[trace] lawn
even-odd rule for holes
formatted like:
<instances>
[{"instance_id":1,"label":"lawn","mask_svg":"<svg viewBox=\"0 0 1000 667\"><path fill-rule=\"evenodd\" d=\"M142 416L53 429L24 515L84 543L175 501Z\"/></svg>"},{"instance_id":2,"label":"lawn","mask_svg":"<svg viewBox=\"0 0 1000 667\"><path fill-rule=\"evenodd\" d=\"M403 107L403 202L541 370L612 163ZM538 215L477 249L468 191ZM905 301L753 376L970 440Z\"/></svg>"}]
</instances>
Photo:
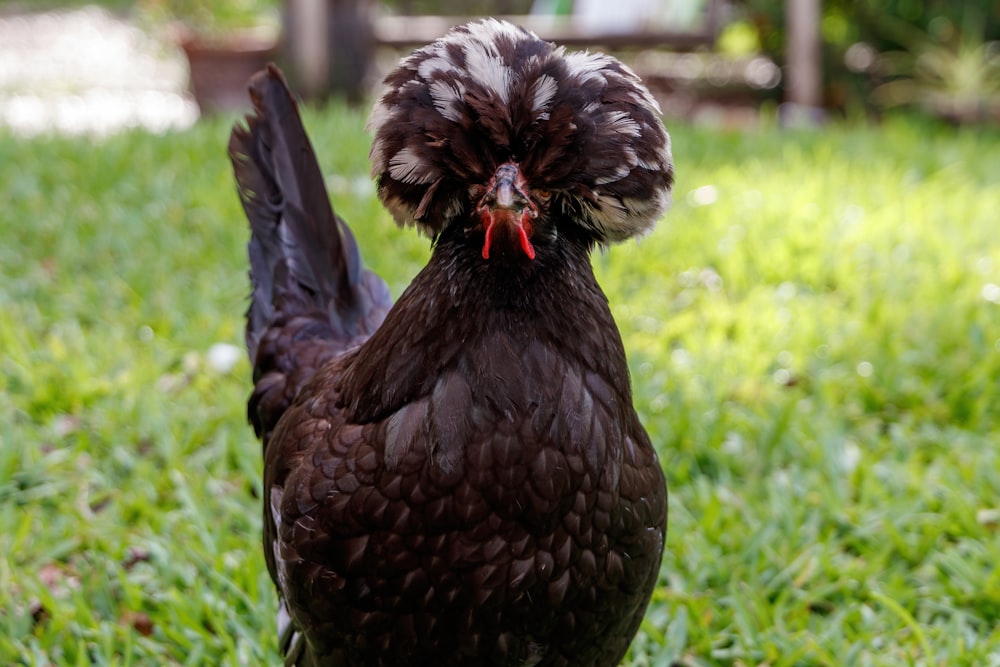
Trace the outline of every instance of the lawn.
<instances>
[{"instance_id":1,"label":"lawn","mask_svg":"<svg viewBox=\"0 0 1000 667\"><path fill-rule=\"evenodd\" d=\"M1000 132L952 129L899 118L877 129L833 126L817 131L735 133L680 125L672 128L678 175L674 206L653 234L594 258L629 350L638 408L660 452L670 489L670 525L660 585L626 664L645 665L1000 665L1000 222ZM225 154L229 120L215 120L167 137L131 132L100 140L0 136L0 665L276 665L275 600L260 550L260 449L243 417L250 370L242 355L231 365L224 352L240 345L247 298L246 231ZM306 114L339 212L352 221L368 263L399 293L427 256L427 242L392 225L368 182L363 115L336 108Z\"/></svg>"}]
</instances>

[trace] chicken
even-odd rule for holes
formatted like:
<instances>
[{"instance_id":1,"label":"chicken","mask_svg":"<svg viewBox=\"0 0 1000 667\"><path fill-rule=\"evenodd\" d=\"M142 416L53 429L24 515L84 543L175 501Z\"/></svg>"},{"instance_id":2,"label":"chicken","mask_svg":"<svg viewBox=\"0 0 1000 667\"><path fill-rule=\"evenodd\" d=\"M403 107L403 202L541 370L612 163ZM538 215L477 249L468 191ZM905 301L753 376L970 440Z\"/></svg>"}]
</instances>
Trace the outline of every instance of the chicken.
<instances>
[{"instance_id":1,"label":"chicken","mask_svg":"<svg viewBox=\"0 0 1000 667\"><path fill-rule=\"evenodd\" d=\"M314 666L611 666L619 663L638 627L658 578L666 526L666 489L661 465L634 408L623 343L590 264L591 250L647 232L668 206L673 177L670 143L655 101L631 70L609 55L566 52L518 27L492 19L465 25L403 59L385 80L385 89L370 117L372 168L379 196L398 224L415 226L432 239L432 257L393 306L385 283L363 267L352 233L331 209L318 165L285 80L273 65L252 79L249 92L256 112L233 130L229 150L251 233L249 252L253 289L245 336L255 375L248 415L264 446L264 553L280 599L279 629L288 664Z\"/></svg>"}]
</instances>

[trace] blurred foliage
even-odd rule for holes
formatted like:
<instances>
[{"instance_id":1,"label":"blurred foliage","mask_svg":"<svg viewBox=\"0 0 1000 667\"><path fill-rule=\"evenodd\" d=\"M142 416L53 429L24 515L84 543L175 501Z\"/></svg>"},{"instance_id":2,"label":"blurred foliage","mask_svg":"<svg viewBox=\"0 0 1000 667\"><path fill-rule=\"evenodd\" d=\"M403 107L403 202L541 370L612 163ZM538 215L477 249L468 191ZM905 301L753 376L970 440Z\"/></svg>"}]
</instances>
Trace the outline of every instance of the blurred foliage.
<instances>
[{"instance_id":1,"label":"blurred foliage","mask_svg":"<svg viewBox=\"0 0 1000 667\"><path fill-rule=\"evenodd\" d=\"M821 31L827 106L841 109L862 108L872 111L885 106L910 103L954 121L988 118L993 98L997 92L998 63L992 41L1000 38L1000 3L990 0L966 0L960 3L941 0L827 0L823 5ZM754 28L763 51L780 63L784 63L785 29L784 3L771 0L739 0L740 20ZM874 92L878 88L897 79L905 82Z\"/></svg>"},{"instance_id":2,"label":"blurred foliage","mask_svg":"<svg viewBox=\"0 0 1000 667\"><path fill-rule=\"evenodd\" d=\"M33 12L57 9L76 8L90 5L103 7L112 11L125 12L132 9L136 5L136 0L0 0L0 13L9 14L24 12Z\"/></svg>"},{"instance_id":3,"label":"blurred foliage","mask_svg":"<svg viewBox=\"0 0 1000 667\"><path fill-rule=\"evenodd\" d=\"M263 22L275 21L282 2L278 0L136 0L134 4L139 13L143 18L160 25L178 20L190 29L202 32L218 32L235 29L254 27Z\"/></svg>"},{"instance_id":4,"label":"blurred foliage","mask_svg":"<svg viewBox=\"0 0 1000 667\"><path fill-rule=\"evenodd\" d=\"M533 1L529 0L380 0L379 4L390 9L395 13L406 15L434 14L463 16L517 14L525 14L530 12Z\"/></svg>"},{"instance_id":5,"label":"blurred foliage","mask_svg":"<svg viewBox=\"0 0 1000 667\"><path fill-rule=\"evenodd\" d=\"M971 18L976 17L985 40L1000 38L1000 4L992 0L965 0L961 3L944 0L827 0L823 2L822 39L830 48L839 49L841 57L850 45L863 40L879 51L910 47L913 29L933 37L949 29L945 26L961 26ZM757 30L763 50L776 57L783 55L785 40L784 3L771 0L739 0L738 5L743 15Z\"/></svg>"},{"instance_id":6,"label":"blurred foliage","mask_svg":"<svg viewBox=\"0 0 1000 667\"><path fill-rule=\"evenodd\" d=\"M938 27L948 29L945 35L934 36L918 32L907 40L909 44L908 49L883 53L875 64L876 74L890 79L874 90L873 100L882 106L915 105L936 115L954 122L980 122L1000 119L1000 42L986 42L976 35L972 23L964 30L954 30L950 25Z\"/></svg>"},{"instance_id":7,"label":"blurred foliage","mask_svg":"<svg viewBox=\"0 0 1000 667\"><path fill-rule=\"evenodd\" d=\"M31 12L77 8L85 6L98 6L120 14L136 16L144 27L163 26L174 21L186 24L190 28L205 32L213 32L258 26L262 23L276 23L284 0L56 0L0 0L0 12L5 13Z\"/></svg>"}]
</instances>

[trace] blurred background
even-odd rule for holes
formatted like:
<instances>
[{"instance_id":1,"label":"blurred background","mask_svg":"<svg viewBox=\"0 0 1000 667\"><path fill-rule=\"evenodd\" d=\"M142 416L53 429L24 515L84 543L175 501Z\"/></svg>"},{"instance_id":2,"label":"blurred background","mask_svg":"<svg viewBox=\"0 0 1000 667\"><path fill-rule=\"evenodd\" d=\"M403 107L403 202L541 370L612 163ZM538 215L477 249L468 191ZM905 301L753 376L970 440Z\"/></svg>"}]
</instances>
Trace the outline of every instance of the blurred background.
<instances>
[{"instance_id":1,"label":"blurred background","mask_svg":"<svg viewBox=\"0 0 1000 667\"><path fill-rule=\"evenodd\" d=\"M339 96L355 103L369 98L382 73L406 50L431 40L471 16L506 16L546 38L572 46L612 51L630 63L658 94L668 116L729 125L753 125L763 113L777 112L785 122L810 122L832 116L878 118L887 110L903 107L958 123L997 123L1000 115L1000 3L991 0L938 1L898 0L617 0L471 0L135 0L1 0L0 5L0 123L25 134L55 128L66 131L100 131L136 125L156 130L191 125L200 115L242 107L246 77L269 59L280 62L302 95L316 101Z\"/></svg>"}]
</instances>

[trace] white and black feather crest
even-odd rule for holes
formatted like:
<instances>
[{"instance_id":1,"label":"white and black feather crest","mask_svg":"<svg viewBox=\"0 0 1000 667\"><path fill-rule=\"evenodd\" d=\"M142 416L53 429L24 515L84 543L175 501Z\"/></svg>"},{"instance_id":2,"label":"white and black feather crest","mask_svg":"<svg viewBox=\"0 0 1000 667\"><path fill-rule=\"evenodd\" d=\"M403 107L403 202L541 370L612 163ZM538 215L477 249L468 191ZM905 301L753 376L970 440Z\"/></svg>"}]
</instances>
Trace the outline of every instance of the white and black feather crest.
<instances>
[{"instance_id":1,"label":"white and black feather crest","mask_svg":"<svg viewBox=\"0 0 1000 667\"><path fill-rule=\"evenodd\" d=\"M554 207L588 230L600 244L619 241L648 231L669 205L674 172L669 137L662 123L656 101L634 73L616 58L601 53L568 52L511 23L489 19L454 28L441 38L406 57L385 79L385 90L371 114L368 127L374 136L370 157L379 195L400 226L413 224L435 237L455 218L471 212L470 187L486 183L498 165L511 160L517 162L531 187L551 191Z\"/></svg>"}]
</instances>

